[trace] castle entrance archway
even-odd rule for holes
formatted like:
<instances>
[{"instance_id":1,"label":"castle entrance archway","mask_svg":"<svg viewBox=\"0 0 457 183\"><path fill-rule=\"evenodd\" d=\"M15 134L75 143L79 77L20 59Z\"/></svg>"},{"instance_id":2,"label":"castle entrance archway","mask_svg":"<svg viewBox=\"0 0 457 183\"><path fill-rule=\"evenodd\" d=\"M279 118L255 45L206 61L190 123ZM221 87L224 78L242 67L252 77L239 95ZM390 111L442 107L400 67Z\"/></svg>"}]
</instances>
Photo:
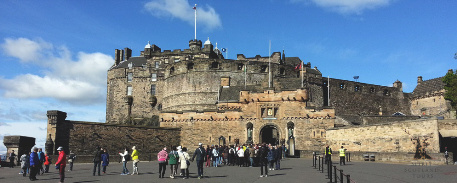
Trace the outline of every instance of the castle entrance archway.
<instances>
[{"instance_id":1,"label":"castle entrance archway","mask_svg":"<svg viewBox=\"0 0 457 183\"><path fill-rule=\"evenodd\" d=\"M280 136L279 131L276 125L265 125L260 131L260 143L272 144L272 145L276 144L280 144L279 143Z\"/></svg>"}]
</instances>

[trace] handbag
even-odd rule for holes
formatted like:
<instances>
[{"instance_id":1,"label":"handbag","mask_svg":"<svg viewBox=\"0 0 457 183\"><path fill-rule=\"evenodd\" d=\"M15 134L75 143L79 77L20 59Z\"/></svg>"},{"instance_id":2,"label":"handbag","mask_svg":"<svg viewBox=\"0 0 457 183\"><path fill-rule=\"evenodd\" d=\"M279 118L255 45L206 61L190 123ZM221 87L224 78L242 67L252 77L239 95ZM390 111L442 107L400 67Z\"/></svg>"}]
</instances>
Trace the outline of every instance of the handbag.
<instances>
[{"instance_id":1,"label":"handbag","mask_svg":"<svg viewBox=\"0 0 457 183\"><path fill-rule=\"evenodd\" d=\"M187 167L188 166L190 165L190 161L188 160L186 160Z\"/></svg>"},{"instance_id":2,"label":"handbag","mask_svg":"<svg viewBox=\"0 0 457 183\"><path fill-rule=\"evenodd\" d=\"M55 167L56 169L60 169L60 164L57 164Z\"/></svg>"}]
</instances>

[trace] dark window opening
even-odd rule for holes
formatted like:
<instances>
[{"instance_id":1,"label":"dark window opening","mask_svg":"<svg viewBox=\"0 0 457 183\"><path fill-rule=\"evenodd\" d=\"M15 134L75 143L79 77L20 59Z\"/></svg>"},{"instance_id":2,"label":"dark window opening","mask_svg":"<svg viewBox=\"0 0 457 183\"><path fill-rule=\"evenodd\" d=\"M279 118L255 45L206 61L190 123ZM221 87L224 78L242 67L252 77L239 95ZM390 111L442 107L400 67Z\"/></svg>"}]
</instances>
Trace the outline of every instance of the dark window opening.
<instances>
[{"instance_id":1,"label":"dark window opening","mask_svg":"<svg viewBox=\"0 0 457 183\"><path fill-rule=\"evenodd\" d=\"M172 67L170 69L170 75L174 74L175 69L176 68Z\"/></svg>"},{"instance_id":2,"label":"dark window opening","mask_svg":"<svg viewBox=\"0 0 457 183\"><path fill-rule=\"evenodd\" d=\"M355 93L356 92L360 91L360 86L356 85L354 88Z\"/></svg>"},{"instance_id":3,"label":"dark window opening","mask_svg":"<svg viewBox=\"0 0 457 183\"><path fill-rule=\"evenodd\" d=\"M218 69L219 67L219 63L218 62L214 62L211 64L211 68L214 69Z\"/></svg>"},{"instance_id":4,"label":"dark window opening","mask_svg":"<svg viewBox=\"0 0 457 183\"><path fill-rule=\"evenodd\" d=\"M190 70L194 69L194 63L188 63L187 65L187 69Z\"/></svg>"},{"instance_id":5,"label":"dark window opening","mask_svg":"<svg viewBox=\"0 0 457 183\"><path fill-rule=\"evenodd\" d=\"M340 89L345 89L345 84L343 83L340 84Z\"/></svg>"},{"instance_id":6,"label":"dark window opening","mask_svg":"<svg viewBox=\"0 0 457 183\"><path fill-rule=\"evenodd\" d=\"M244 64L240 64L242 63L238 64L237 70L238 69L239 70L243 70Z\"/></svg>"},{"instance_id":7,"label":"dark window opening","mask_svg":"<svg viewBox=\"0 0 457 183\"><path fill-rule=\"evenodd\" d=\"M389 96L390 94L391 93L387 90L384 90L383 93L385 96Z\"/></svg>"},{"instance_id":8,"label":"dark window opening","mask_svg":"<svg viewBox=\"0 0 457 183\"><path fill-rule=\"evenodd\" d=\"M261 68L261 72L267 72L267 67L268 69L267 65L262 65Z\"/></svg>"},{"instance_id":9,"label":"dark window opening","mask_svg":"<svg viewBox=\"0 0 457 183\"><path fill-rule=\"evenodd\" d=\"M286 73L284 68L280 68L280 75L285 75Z\"/></svg>"},{"instance_id":10,"label":"dark window opening","mask_svg":"<svg viewBox=\"0 0 457 183\"><path fill-rule=\"evenodd\" d=\"M371 93L375 93L375 88L371 87L370 90Z\"/></svg>"}]
</instances>

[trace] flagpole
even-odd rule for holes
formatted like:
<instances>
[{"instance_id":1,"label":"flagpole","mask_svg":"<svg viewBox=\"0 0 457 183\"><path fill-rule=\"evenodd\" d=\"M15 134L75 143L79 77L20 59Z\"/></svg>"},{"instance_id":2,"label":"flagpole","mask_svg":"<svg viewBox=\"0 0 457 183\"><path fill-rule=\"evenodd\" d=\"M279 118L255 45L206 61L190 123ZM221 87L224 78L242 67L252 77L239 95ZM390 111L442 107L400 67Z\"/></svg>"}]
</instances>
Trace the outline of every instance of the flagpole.
<instances>
[{"instance_id":1,"label":"flagpole","mask_svg":"<svg viewBox=\"0 0 457 183\"><path fill-rule=\"evenodd\" d=\"M247 62L244 68L245 76L245 88L246 90L247 80L247 66L248 62Z\"/></svg>"},{"instance_id":2,"label":"flagpole","mask_svg":"<svg viewBox=\"0 0 457 183\"><path fill-rule=\"evenodd\" d=\"M304 82L303 75L303 60L301 63L301 87L303 88L304 87L304 83L302 82Z\"/></svg>"},{"instance_id":3,"label":"flagpole","mask_svg":"<svg viewBox=\"0 0 457 183\"><path fill-rule=\"evenodd\" d=\"M269 76L268 74L269 80L268 79L269 84L269 88L271 88L271 60L270 62L271 58L270 60L271 54L271 40L269 40L269 66L268 71L269 69Z\"/></svg>"},{"instance_id":4,"label":"flagpole","mask_svg":"<svg viewBox=\"0 0 457 183\"><path fill-rule=\"evenodd\" d=\"M196 38L196 29L197 31L196 27L197 13L197 9L196 8L197 4L195 4L194 9L195 11L194 12L195 16L194 21L194 31L195 35L194 36L194 40L198 40Z\"/></svg>"},{"instance_id":5,"label":"flagpole","mask_svg":"<svg viewBox=\"0 0 457 183\"><path fill-rule=\"evenodd\" d=\"M329 77L328 75L328 80L327 84L328 90L328 106L330 106L330 96L329 98L330 94L330 86Z\"/></svg>"}]
</instances>

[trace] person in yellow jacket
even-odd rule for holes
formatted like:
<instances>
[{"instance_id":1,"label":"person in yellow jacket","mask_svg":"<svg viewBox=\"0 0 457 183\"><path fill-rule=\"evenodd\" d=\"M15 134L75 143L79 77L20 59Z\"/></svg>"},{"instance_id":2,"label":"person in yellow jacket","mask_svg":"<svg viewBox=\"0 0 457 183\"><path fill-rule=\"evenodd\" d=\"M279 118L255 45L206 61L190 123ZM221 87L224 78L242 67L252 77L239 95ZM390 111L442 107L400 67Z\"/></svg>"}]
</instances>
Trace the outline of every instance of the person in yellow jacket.
<instances>
[{"instance_id":1,"label":"person in yellow jacket","mask_svg":"<svg viewBox=\"0 0 457 183\"><path fill-rule=\"evenodd\" d=\"M329 146L330 145L326 145L325 152L324 151L325 157L325 164L328 164L326 163L331 162L331 158L332 150Z\"/></svg>"},{"instance_id":2,"label":"person in yellow jacket","mask_svg":"<svg viewBox=\"0 0 457 183\"><path fill-rule=\"evenodd\" d=\"M346 148L345 150L343 146L342 145L340 150L339 148L340 163L340 167L341 165L345 165L345 156Z\"/></svg>"},{"instance_id":3,"label":"person in yellow jacket","mask_svg":"<svg viewBox=\"0 0 457 183\"><path fill-rule=\"evenodd\" d=\"M136 146L133 146L132 149L133 151L131 155L133 163L133 173L130 175L134 175L136 173L138 176L138 169L137 165L139 161L139 157L138 159L139 154L137 150L136 151Z\"/></svg>"}]
</instances>

